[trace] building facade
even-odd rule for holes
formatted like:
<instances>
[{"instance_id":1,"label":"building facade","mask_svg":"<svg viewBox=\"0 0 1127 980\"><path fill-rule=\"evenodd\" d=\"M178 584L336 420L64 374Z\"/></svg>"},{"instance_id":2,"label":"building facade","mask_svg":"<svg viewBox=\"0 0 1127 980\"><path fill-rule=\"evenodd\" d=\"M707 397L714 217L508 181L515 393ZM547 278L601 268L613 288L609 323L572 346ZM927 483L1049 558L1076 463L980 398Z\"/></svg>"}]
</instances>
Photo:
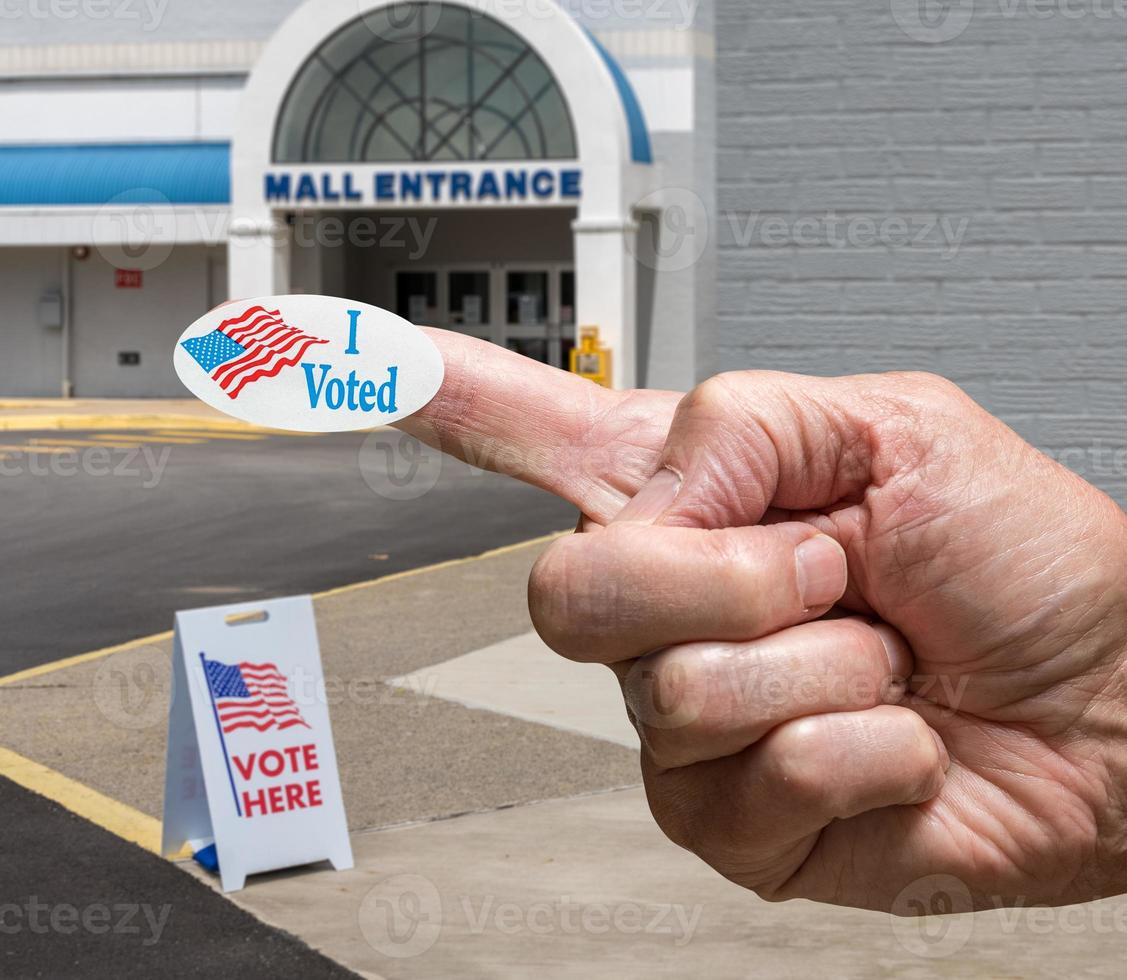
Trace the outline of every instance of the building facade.
<instances>
[{"instance_id":1,"label":"building facade","mask_svg":"<svg viewBox=\"0 0 1127 980\"><path fill-rule=\"evenodd\" d=\"M414 3L344 0L227 5L204 3L129 4L77 6L74 19L47 5L15 0L1 26L10 45L0 49L0 286L9 298L0 337L0 389L10 395L153 396L182 394L167 355L183 326L225 298L303 292L343 295L396 310L407 318L471 333L564 367L579 324L598 326L612 356L615 384L689 385L700 372L701 338L688 324L712 320L712 253L665 265L661 256L667 227L678 241L684 221L708 224L715 146L696 120L712 118L713 38L696 9L672 2L569 9L550 0L450 0Z\"/></svg>"},{"instance_id":2,"label":"building facade","mask_svg":"<svg viewBox=\"0 0 1127 980\"><path fill-rule=\"evenodd\" d=\"M1124 319L1127 300L1127 8L1109 0L980 0L941 5L912 0L475 0L393 5L365 0L272 0L234 5L202 0L9 0L0 7L0 291L0 394L182 395L167 353L184 324L225 298L296 290L350 295L562 365L578 324L597 324L613 353L616 383L683 389L716 370L753 367L826 374L895 369L926 369L949 376L1052 455L1123 497L1127 479Z\"/></svg>"},{"instance_id":3,"label":"building facade","mask_svg":"<svg viewBox=\"0 0 1127 980\"><path fill-rule=\"evenodd\" d=\"M932 371L952 379L1044 451L1127 504L1127 6L1100 0L978 0L945 4L901 0L717 0L716 17L718 97L717 364L829 375L906 369Z\"/></svg>"}]
</instances>

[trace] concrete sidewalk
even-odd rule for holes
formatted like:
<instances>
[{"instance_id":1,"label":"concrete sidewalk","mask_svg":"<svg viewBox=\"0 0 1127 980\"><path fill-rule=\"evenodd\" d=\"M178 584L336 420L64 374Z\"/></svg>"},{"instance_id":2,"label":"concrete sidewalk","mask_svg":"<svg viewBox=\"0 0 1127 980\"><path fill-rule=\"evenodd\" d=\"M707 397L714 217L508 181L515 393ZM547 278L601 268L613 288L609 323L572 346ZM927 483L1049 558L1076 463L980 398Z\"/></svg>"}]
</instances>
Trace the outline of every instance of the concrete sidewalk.
<instances>
[{"instance_id":1,"label":"concrete sidewalk","mask_svg":"<svg viewBox=\"0 0 1127 980\"><path fill-rule=\"evenodd\" d=\"M358 866L346 874L315 867L256 877L229 900L362 975L388 978L507 977L793 977L954 976L995 977L1118 976L1127 903L1118 900L1064 910L1031 910L913 921L798 902L770 906L730 883L664 839L651 820L638 784L638 759L612 674L603 667L554 661L531 633L524 599L527 575L544 542L325 594L315 602L345 797ZM93 788L149 822L160 815L170 638L163 636L0 686L0 744ZM217 888L215 879L188 862L183 869Z\"/></svg>"}]
</instances>

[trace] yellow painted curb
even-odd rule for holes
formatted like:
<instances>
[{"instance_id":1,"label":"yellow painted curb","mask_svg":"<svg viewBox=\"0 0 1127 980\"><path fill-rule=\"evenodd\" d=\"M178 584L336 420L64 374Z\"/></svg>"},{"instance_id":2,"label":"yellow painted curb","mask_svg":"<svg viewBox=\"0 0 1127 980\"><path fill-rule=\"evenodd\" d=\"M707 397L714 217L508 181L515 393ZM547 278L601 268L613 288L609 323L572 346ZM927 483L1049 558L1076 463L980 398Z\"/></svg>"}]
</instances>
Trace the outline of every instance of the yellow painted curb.
<instances>
[{"instance_id":1,"label":"yellow painted curb","mask_svg":"<svg viewBox=\"0 0 1127 980\"><path fill-rule=\"evenodd\" d=\"M535 538L485 551L480 554L446 561L390 574L376 579L339 587L313 595L315 600L344 594L409 578L414 576L460 566L466 564L515 552L522 549L546 543L560 537L573 533L572 529L552 533Z\"/></svg>"},{"instance_id":2,"label":"yellow painted curb","mask_svg":"<svg viewBox=\"0 0 1127 980\"><path fill-rule=\"evenodd\" d=\"M23 670L0 678L0 687L39 677L69 667L100 659L112 654L163 641L172 638L174 632L169 630L116 645L77 655Z\"/></svg>"},{"instance_id":3,"label":"yellow painted curb","mask_svg":"<svg viewBox=\"0 0 1127 980\"><path fill-rule=\"evenodd\" d=\"M156 819L108 797L51 769L0 746L0 775L31 791L50 799L72 812L114 834L151 852L159 854L161 849L161 823Z\"/></svg>"}]
</instances>

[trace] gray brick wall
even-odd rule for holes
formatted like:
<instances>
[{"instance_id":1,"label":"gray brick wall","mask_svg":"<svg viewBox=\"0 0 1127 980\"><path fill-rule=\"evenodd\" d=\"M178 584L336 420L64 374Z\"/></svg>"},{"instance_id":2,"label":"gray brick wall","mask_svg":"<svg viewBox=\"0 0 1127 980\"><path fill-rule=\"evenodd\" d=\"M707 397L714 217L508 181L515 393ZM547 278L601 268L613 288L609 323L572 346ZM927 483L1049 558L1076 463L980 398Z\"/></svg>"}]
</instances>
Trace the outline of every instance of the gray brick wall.
<instances>
[{"instance_id":1,"label":"gray brick wall","mask_svg":"<svg viewBox=\"0 0 1127 980\"><path fill-rule=\"evenodd\" d=\"M756 367L825 375L912 368L946 375L1044 449L1127 504L1127 5L1096 0L976 0L968 23L955 2L945 23L920 21L918 3L935 12L931 0L717 0L717 369Z\"/></svg>"}]
</instances>

